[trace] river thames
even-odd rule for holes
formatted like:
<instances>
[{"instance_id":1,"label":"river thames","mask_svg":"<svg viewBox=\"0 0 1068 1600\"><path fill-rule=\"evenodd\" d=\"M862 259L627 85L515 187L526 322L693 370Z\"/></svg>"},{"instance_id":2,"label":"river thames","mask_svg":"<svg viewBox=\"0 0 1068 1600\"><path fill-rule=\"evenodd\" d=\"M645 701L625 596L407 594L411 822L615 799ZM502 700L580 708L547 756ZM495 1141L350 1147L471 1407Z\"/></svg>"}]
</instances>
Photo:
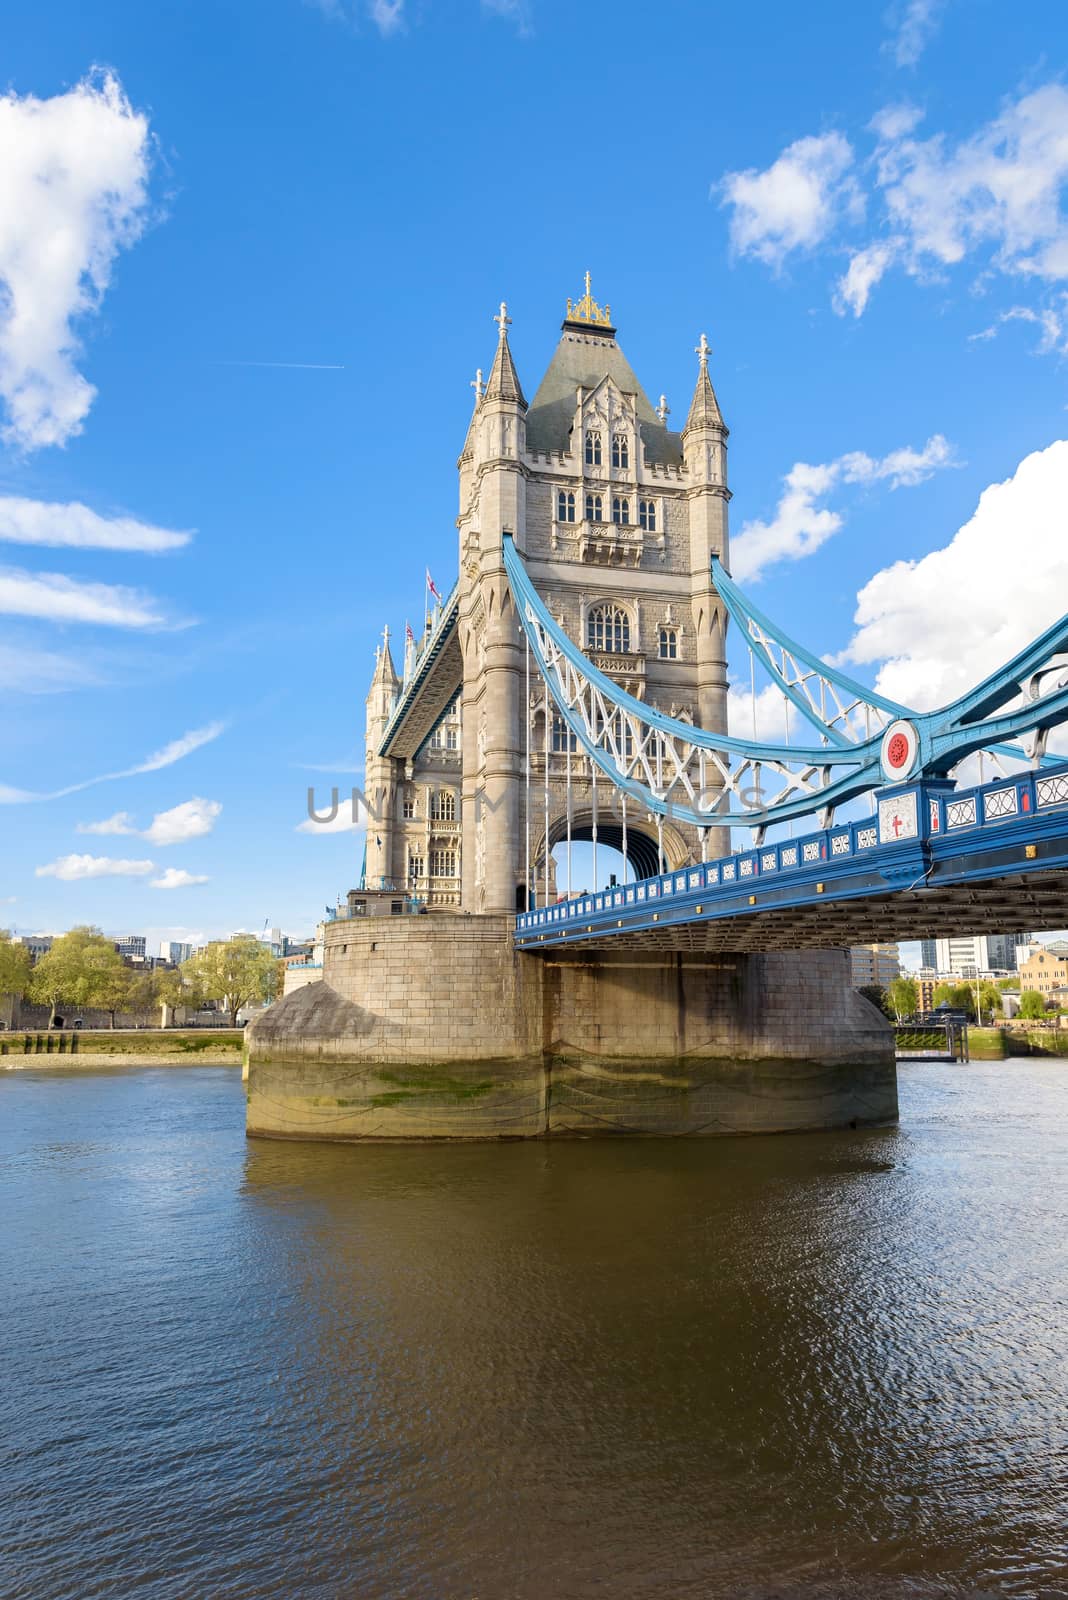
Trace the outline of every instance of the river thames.
<instances>
[{"instance_id":1,"label":"river thames","mask_svg":"<svg viewBox=\"0 0 1068 1600\"><path fill-rule=\"evenodd\" d=\"M234 1069L23 1070L0 1074L3 1338L0 1348L0 1592L6 1600L92 1597L350 1597L354 1600L577 1600L1068 1595L1068 1065L1025 1062L902 1068L899 1130L717 1141L337 1147L245 1141L243 1088Z\"/></svg>"}]
</instances>

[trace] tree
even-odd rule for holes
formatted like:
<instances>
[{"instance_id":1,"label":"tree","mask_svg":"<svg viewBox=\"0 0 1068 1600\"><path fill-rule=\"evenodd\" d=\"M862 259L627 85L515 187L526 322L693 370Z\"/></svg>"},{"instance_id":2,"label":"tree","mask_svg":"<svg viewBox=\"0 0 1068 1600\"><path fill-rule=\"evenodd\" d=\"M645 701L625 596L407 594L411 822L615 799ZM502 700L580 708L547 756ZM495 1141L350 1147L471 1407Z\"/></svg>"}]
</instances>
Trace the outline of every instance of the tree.
<instances>
[{"instance_id":1,"label":"tree","mask_svg":"<svg viewBox=\"0 0 1068 1600\"><path fill-rule=\"evenodd\" d=\"M891 981L889 988L889 1001L896 1017L900 1021L902 1017L914 1015L918 1011L919 1001L918 986L914 980L905 976L899 976Z\"/></svg>"},{"instance_id":2,"label":"tree","mask_svg":"<svg viewBox=\"0 0 1068 1600\"><path fill-rule=\"evenodd\" d=\"M230 1013L231 1026L237 1026L237 1012L252 1000L269 998L272 992L275 960L269 948L252 936L239 936L229 940L213 943L195 954L182 968L183 979L187 974L193 989L209 999L223 1002Z\"/></svg>"},{"instance_id":3,"label":"tree","mask_svg":"<svg viewBox=\"0 0 1068 1600\"><path fill-rule=\"evenodd\" d=\"M997 983L988 980L980 983L980 1000L981 1014L991 1019L1002 1013L1002 993Z\"/></svg>"},{"instance_id":4,"label":"tree","mask_svg":"<svg viewBox=\"0 0 1068 1600\"><path fill-rule=\"evenodd\" d=\"M1038 991L1029 990L1022 993L1019 1011L1019 1017L1028 1020L1035 1020L1045 1018L1046 1014L1046 1004L1044 998Z\"/></svg>"},{"instance_id":5,"label":"tree","mask_svg":"<svg viewBox=\"0 0 1068 1600\"><path fill-rule=\"evenodd\" d=\"M28 951L23 945L13 943L9 930L0 930L0 996L9 995L21 998L29 986L32 970Z\"/></svg>"},{"instance_id":6,"label":"tree","mask_svg":"<svg viewBox=\"0 0 1068 1600\"><path fill-rule=\"evenodd\" d=\"M951 985L944 982L936 987L933 998L935 1008L947 1002L953 1009L963 1012L969 1019L975 1020L975 996L972 986L966 983Z\"/></svg>"},{"instance_id":7,"label":"tree","mask_svg":"<svg viewBox=\"0 0 1068 1600\"><path fill-rule=\"evenodd\" d=\"M124 963L112 944L93 928L81 925L56 939L50 950L41 957L32 973L29 989L31 999L50 1006L49 1026L54 1026L59 1003L78 1009L100 1005L112 992Z\"/></svg>"},{"instance_id":8,"label":"tree","mask_svg":"<svg viewBox=\"0 0 1068 1600\"><path fill-rule=\"evenodd\" d=\"M858 992L885 1015L888 1020L892 1020L891 1012L888 1004L886 991L880 985L872 984L859 986Z\"/></svg>"}]
</instances>

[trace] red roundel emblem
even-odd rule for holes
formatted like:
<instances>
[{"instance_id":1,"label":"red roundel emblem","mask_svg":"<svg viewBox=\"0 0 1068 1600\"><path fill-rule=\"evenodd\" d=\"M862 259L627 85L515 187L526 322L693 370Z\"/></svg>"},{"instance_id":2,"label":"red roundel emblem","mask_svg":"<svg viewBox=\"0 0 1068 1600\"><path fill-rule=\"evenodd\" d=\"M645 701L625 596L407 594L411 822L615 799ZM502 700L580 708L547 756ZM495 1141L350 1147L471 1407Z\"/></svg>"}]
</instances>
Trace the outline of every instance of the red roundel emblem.
<instances>
[{"instance_id":1,"label":"red roundel emblem","mask_svg":"<svg viewBox=\"0 0 1068 1600\"><path fill-rule=\"evenodd\" d=\"M908 741L904 733L898 732L893 735L888 744L886 754L887 765L896 770L906 765L910 754Z\"/></svg>"}]
</instances>

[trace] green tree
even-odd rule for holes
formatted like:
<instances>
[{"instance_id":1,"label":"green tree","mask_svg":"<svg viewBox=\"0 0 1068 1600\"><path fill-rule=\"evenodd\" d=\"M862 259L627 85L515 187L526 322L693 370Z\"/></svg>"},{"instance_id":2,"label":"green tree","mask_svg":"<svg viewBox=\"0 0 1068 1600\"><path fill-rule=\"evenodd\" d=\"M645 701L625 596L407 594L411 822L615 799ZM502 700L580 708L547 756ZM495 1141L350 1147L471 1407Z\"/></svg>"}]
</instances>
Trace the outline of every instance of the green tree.
<instances>
[{"instance_id":1,"label":"green tree","mask_svg":"<svg viewBox=\"0 0 1068 1600\"><path fill-rule=\"evenodd\" d=\"M897 1019L916 1014L919 1004L919 993L916 981L906 976L899 976L891 981L888 992L890 1004Z\"/></svg>"},{"instance_id":2,"label":"green tree","mask_svg":"<svg viewBox=\"0 0 1068 1600\"><path fill-rule=\"evenodd\" d=\"M1027 1020L1035 1020L1045 1018L1047 1013L1045 1000L1039 992L1034 990L1029 990L1022 993L1019 1013L1020 1017Z\"/></svg>"},{"instance_id":3,"label":"green tree","mask_svg":"<svg viewBox=\"0 0 1068 1600\"><path fill-rule=\"evenodd\" d=\"M123 963L112 943L91 927L81 926L73 929L55 940L51 949L42 956L33 970L28 991L32 999L50 1006L49 1026L53 1026L60 1003L78 1010L93 1006L109 1009L103 1002L109 997Z\"/></svg>"},{"instance_id":4,"label":"green tree","mask_svg":"<svg viewBox=\"0 0 1068 1600\"><path fill-rule=\"evenodd\" d=\"M182 968L183 978L188 974L192 988L205 998L223 1002L230 1015L231 1026L236 1026L237 1012L252 1000L267 999L272 995L275 960L268 947L252 936L239 936L230 940L217 942L196 953Z\"/></svg>"},{"instance_id":5,"label":"green tree","mask_svg":"<svg viewBox=\"0 0 1068 1600\"><path fill-rule=\"evenodd\" d=\"M29 986L32 972L29 954L23 945L14 943L9 930L0 930L0 996L11 995L20 998L25 994Z\"/></svg>"},{"instance_id":6,"label":"green tree","mask_svg":"<svg viewBox=\"0 0 1068 1600\"><path fill-rule=\"evenodd\" d=\"M972 986L966 983L952 984L943 983L936 987L933 998L935 1008L947 1002L955 1009L964 1012L968 1018L974 1020L975 1012L975 994Z\"/></svg>"},{"instance_id":7,"label":"green tree","mask_svg":"<svg viewBox=\"0 0 1068 1600\"><path fill-rule=\"evenodd\" d=\"M1002 1014L1002 993L997 983L988 980L980 983L980 1005L982 1017L991 1019Z\"/></svg>"},{"instance_id":8,"label":"green tree","mask_svg":"<svg viewBox=\"0 0 1068 1600\"><path fill-rule=\"evenodd\" d=\"M857 991L886 1016L888 1020L892 1020L892 1013L888 1002L886 990L878 984L861 985Z\"/></svg>"}]
</instances>

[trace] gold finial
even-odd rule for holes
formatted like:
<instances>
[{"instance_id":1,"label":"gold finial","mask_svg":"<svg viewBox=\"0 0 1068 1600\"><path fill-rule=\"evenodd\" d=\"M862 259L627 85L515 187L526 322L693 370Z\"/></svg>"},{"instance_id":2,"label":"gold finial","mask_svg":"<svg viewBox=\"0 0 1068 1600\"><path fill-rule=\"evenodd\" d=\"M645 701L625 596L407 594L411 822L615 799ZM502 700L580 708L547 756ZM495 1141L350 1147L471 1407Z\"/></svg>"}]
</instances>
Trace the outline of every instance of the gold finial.
<instances>
[{"instance_id":1,"label":"gold finial","mask_svg":"<svg viewBox=\"0 0 1068 1600\"><path fill-rule=\"evenodd\" d=\"M585 274L585 293L583 298L577 302L568 299L566 317L568 321L586 323L596 327L611 328L610 306L606 303L603 308L593 299L591 289L591 275L588 270Z\"/></svg>"}]
</instances>

